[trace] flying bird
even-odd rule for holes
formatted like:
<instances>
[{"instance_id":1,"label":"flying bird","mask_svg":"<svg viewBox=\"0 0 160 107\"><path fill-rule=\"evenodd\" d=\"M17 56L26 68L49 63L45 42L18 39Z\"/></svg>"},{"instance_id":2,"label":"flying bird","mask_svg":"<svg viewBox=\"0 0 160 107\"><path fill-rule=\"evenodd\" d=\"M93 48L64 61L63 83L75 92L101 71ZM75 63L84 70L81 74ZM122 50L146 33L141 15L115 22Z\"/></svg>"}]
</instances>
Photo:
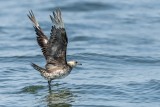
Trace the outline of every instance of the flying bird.
<instances>
[{"instance_id":1,"label":"flying bird","mask_svg":"<svg viewBox=\"0 0 160 107\"><path fill-rule=\"evenodd\" d=\"M71 70L79 64L77 61L68 61L67 63L66 55L68 40L67 35L62 18L61 14L61 10L59 8L54 11L53 10L53 15L50 15L50 18L53 24L53 25L51 28L50 38L49 38L45 35L36 19L32 10L30 10L28 15L27 15L33 24L34 29L36 33L37 42L41 49L44 56L46 60L46 63L45 68L43 68L33 63L31 63L31 65L35 70L39 71L42 76L49 81L48 82L49 89L51 89L51 81L55 79L58 79L63 78L70 74Z\"/></svg>"}]
</instances>

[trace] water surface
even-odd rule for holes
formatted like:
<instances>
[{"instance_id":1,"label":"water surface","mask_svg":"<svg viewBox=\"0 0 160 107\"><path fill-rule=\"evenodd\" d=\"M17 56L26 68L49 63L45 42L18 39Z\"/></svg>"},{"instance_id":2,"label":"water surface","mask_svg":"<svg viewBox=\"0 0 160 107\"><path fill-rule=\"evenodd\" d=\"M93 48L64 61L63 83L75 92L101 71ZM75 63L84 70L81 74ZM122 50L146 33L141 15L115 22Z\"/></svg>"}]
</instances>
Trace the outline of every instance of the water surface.
<instances>
[{"instance_id":1,"label":"water surface","mask_svg":"<svg viewBox=\"0 0 160 107\"><path fill-rule=\"evenodd\" d=\"M28 1L15 1L10 0L6 1L0 1L0 18L1 22L0 27L0 51L0 100L0 107L81 107L152 107L160 107L160 70L160 40L159 36L160 32L160 2L156 0L136 0L132 1L122 0L114 0L110 1L104 0L94 0L90 1L86 0L70 0L66 1L52 0L38 1L40 0ZM74 69L69 76L64 79L52 81L52 91L48 91L47 81L42 78L37 71L36 71L30 66L30 62L33 62L43 67L45 63L44 57L43 57L39 47L36 42L35 33L31 23L26 15L31 8L33 10L44 32L49 36L52 24L49 18L49 16L56 7L60 7L62 11L63 17L69 40L68 49L68 60L76 60L84 64Z\"/></svg>"}]
</instances>

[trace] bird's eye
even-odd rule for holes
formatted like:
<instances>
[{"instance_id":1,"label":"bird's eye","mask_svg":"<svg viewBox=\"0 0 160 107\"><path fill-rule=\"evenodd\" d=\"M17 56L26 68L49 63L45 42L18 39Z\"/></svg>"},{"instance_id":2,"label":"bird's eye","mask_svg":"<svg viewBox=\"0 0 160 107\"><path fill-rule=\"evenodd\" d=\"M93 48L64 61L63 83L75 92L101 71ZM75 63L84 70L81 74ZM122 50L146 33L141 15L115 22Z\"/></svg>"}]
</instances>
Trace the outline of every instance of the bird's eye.
<instances>
[{"instance_id":1,"label":"bird's eye","mask_svg":"<svg viewBox=\"0 0 160 107\"><path fill-rule=\"evenodd\" d=\"M76 63L78 63L77 60Z\"/></svg>"}]
</instances>

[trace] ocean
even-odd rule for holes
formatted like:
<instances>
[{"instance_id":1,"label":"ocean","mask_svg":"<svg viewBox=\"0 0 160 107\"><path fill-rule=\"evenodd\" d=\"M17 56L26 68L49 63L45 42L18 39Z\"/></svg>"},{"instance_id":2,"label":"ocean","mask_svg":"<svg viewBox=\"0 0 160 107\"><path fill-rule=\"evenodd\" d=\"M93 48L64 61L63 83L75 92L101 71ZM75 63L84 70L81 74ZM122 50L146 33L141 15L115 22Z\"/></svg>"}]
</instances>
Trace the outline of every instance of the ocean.
<instances>
[{"instance_id":1,"label":"ocean","mask_svg":"<svg viewBox=\"0 0 160 107\"><path fill-rule=\"evenodd\" d=\"M154 0L44 0L35 0L31 1L23 0L19 1L9 0L0 0L0 7L0 65L0 107L160 107L160 1ZM70 75L63 79L52 80L52 90L49 92L47 81L35 70L30 65L31 61L42 67L45 67L45 60L39 47L36 41L36 35L34 31L33 26L27 16L30 10L32 9L45 34L49 37L52 24L49 16L57 8L61 8L63 19L69 40L67 54L67 60L76 60L83 64L73 69Z\"/></svg>"}]
</instances>

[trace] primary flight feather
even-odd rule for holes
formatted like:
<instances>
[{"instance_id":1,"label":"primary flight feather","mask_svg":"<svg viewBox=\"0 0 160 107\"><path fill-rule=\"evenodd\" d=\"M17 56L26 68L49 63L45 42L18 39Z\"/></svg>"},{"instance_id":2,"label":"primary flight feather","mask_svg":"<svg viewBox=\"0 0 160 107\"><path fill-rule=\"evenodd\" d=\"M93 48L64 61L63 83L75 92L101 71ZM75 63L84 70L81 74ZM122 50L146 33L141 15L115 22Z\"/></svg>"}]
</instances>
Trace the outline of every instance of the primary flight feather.
<instances>
[{"instance_id":1,"label":"primary flight feather","mask_svg":"<svg viewBox=\"0 0 160 107\"><path fill-rule=\"evenodd\" d=\"M52 80L62 78L67 76L71 72L72 68L76 66L79 63L76 61L71 61L67 62L66 58L66 54L68 41L67 35L62 18L61 11L60 9L56 9L53 13L53 17L51 14L50 17L53 24L53 25L51 28L50 38L48 40L48 38L43 32L39 24L36 19L32 10L30 11L29 12L28 16L31 21L32 21L34 29L35 29L37 40L38 45L40 46L43 54L46 60L46 63L45 68L40 67L37 65L33 63L31 64L33 68L40 72L43 77L48 80L49 88L51 88L51 82Z\"/></svg>"}]
</instances>

